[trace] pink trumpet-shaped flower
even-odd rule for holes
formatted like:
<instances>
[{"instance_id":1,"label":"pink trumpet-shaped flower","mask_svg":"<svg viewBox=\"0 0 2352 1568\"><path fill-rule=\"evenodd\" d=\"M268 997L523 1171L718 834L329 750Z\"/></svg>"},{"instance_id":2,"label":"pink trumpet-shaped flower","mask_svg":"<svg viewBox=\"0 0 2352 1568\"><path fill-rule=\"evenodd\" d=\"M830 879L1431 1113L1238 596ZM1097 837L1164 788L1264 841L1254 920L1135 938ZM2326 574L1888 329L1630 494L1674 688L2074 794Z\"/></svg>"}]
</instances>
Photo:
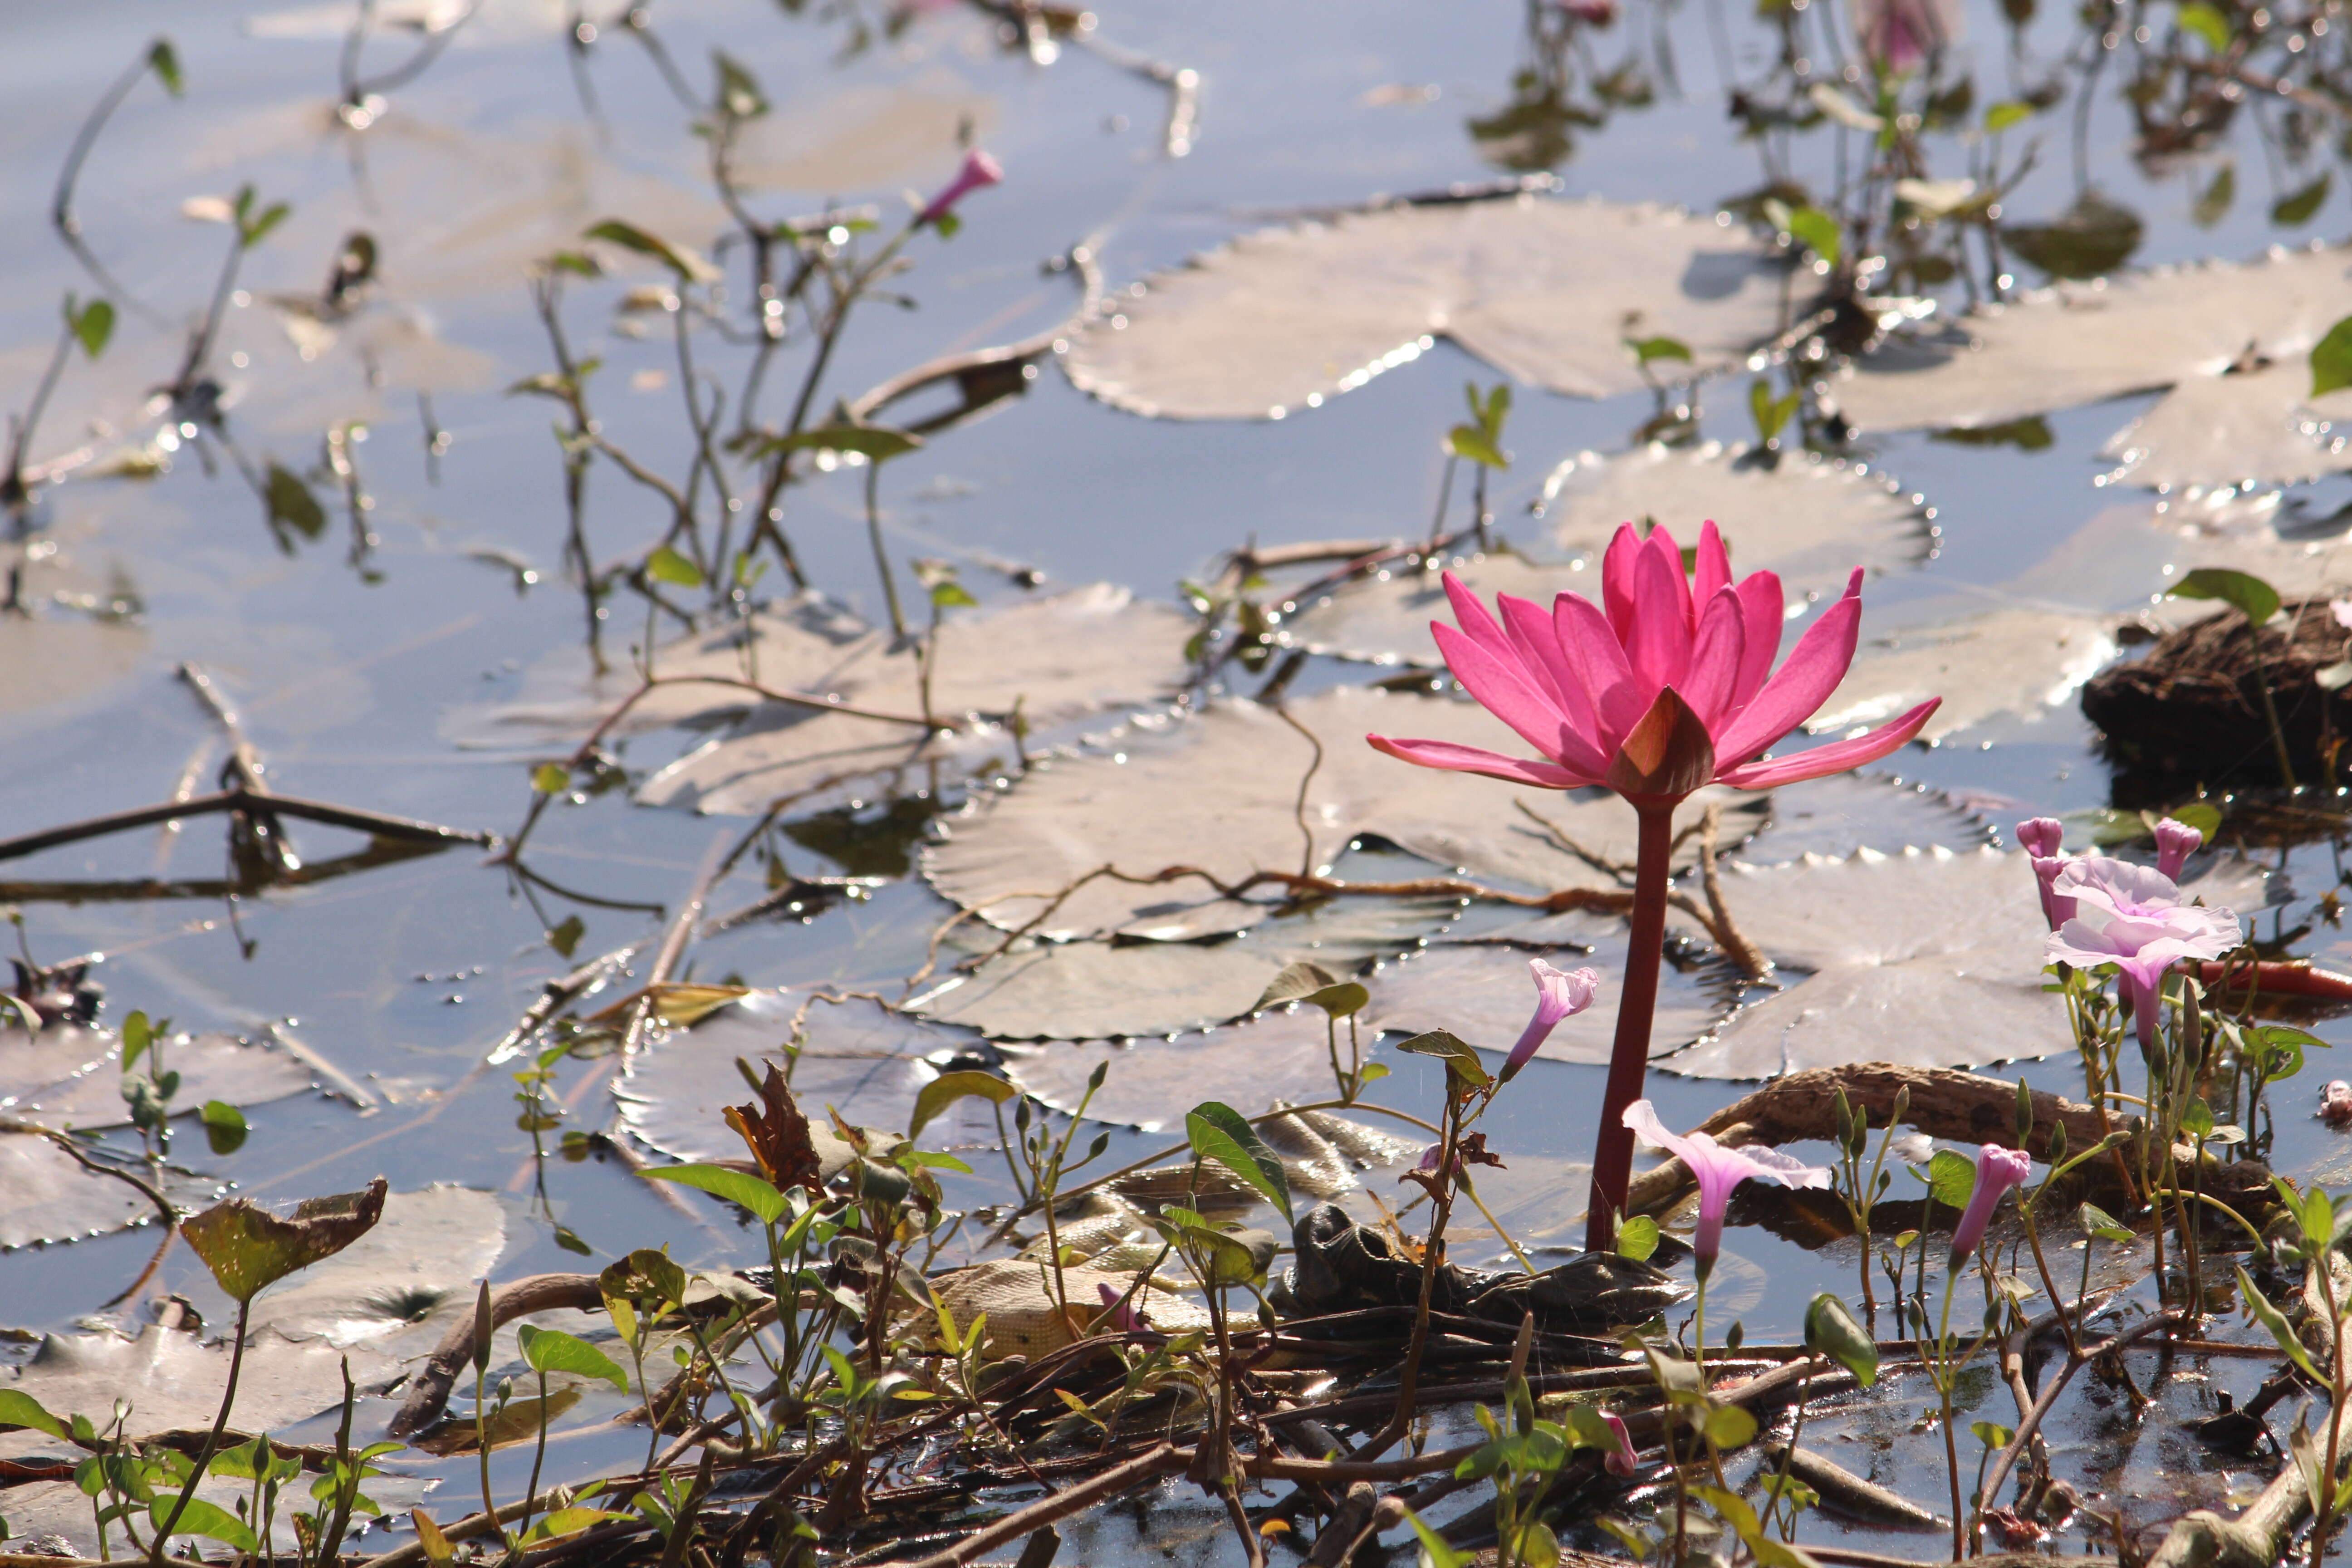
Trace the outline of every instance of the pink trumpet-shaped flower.
<instances>
[{"instance_id":1,"label":"pink trumpet-shaped flower","mask_svg":"<svg viewBox=\"0 0 2352 1568\"><path fill-rule=\"evenodd\" d=\"M1982 1145L1977 1163L1977 1176L1970 1200L1952 1237L1951 1265L1956 1268L1975 1251L2002 1195L2029 1177L2033 1163L2029 1154L1990 1142Z\"/></svg>"},{"instance_id":2,"label":"pink trumpet-shaped flower","mask_svg":"<svg viewBox=\"0 0 2352 1568\"><path fill-rule=\"evenodd\" d=\"M970 151L957 175L916 216L913 226L919 227L931 224L949 215L959 202L971 191L1001 183L1004 176L1003 168L994 158L982 150Z\"/></svg>"},{"instance_id":3,"label":"pink trumpet-shaped flower","mask_svg":"<svg viewBox=\"0 0 2352 1568\"><path fill-rule=\"evenodd\" d=\"M2324 1087L2319 1117L2332 1126L2340 1127L2352 1122L2352 1082L2333 1079Z\"/></svg>"},{"instance_id":4,"label":"pink trumpet-shaped flower","mask_svg":"<svg viewBox=\"0 0 2352 1568\"><path fill-rule=\"evenodd\" d=\"M1580 21L1594 26L1606 26L1613 21L1617 13L1616 0L1557 0L1560 9Z\"/></svg>"},{"instance_id":5,"label":"pink trumpet-shaped flower","mask_svg":"<svg viewBox=\"0 0 2352 1568\"><path fill-rule=\"evenodd\" d=\"M1873 731L1773 762L1764 752L1807 720L1836 689L1856 652L1863 571L1857 567L1843 595L1810 627L1776 674L1772 669L1783 620L1783 595L1776 574L1761 571L1734 584L1726 549L1712 521L1704 525L1696 553L1696 586L1671 534L1662 526L1640 539L1630 524L1620 528L1602 560L1602 605L1563 592L1549 610L1516 595L1498 595L1499 623L1450 572L1443 579L1459 627L1432 623L1438 646L1461 686L1542 755L1538 762L1447 742L1367 736L1372 746L1411 763L1559 790L1604 784L1639 805L1674 802L1711 782L1756 791L1843 771L1884 757L1913 738L1939 703L1933 699Z\"/></svg>"},{"instance_id":6,"label":"pink trumpet-shaped flower","mask_svg":"<svg viewBox=\"0 0 2352 1568\"><path fill-rule=\"evenodd\" d=\"M2060 856L2063 847L2063 826L2057 818L2039 817L2016 824L2015 834L2020 846L2037 858L2054 858Z\"/></svg>"},{"instance_id":7,"label":"pink trumpet-shaped flower","mask_svg":"<svg viewBox=\"0 0 2352 1568\"><path fill-rule=\"evenodd\" d=\"M1525 1030L1510 1052L1497 1078L1497 1083L1507 1082L1523 1068L1562 1019L1584 1011L1593 1000L1601 977L1597 971L1589 967L1564 972L1538 958L1530 960L1529 968L1538 993L1536 1008Z\"/></svg>"},{"instance_id":8,"label":"pink trumpet-shaped flower","mask_svg":"<svg viewBox=\"0 0 2352 1568\"><path fill-rule=\"evenodd\" d=\"M2054 932L2074 914L2071 900L2062 904L2052 888L2066 859L2062 851L2063 826L2055 818L2041 817L2019 823L2015 830L2020 845L2029 852L2047 926Z\"/></svg>"},{"instance_id":9,"label":"pink trumpet-shaped flower","mask_svg":"<svg viewBox=\"0 0 2352 1568\"><path fill-rule=\"evenodd\" d=\"M1107 1282L1098 1282L1097 1289L1108 1313L1108 1320L1112 1326L1123 1332L1143 1331L1147 1326L1129 1303L1126 1295Z\"/></svg>"},{"instance_id":10,"label":"pink trumpet-shaped flower","mask_svg":"<svg viewBox=\"0 0 2352 1568\"><path fill-rule=\"evenodd\" d=\"M2083 967L2116 966L2124 996L2130 1003L2142 1047L2154 1046L2164 973L2181 959L2215 960L2238 947L2242 939L2240 922L2231 911L2185 903L2173 879L2156 870L2106 857L2084 856L2067 861L2053 886L2053 897L2071 901L2074 914L2047 940L2046 957Z\"/></svg>"},{"instance_id":11,"label":"pink trumpet-shaped flower","mask_svg":"<svg viewBox=\"0 0 2352 1568\"><path fill-rule=\"evenodd\" d=\"M1628 1106L1623 1114L1623 1125L1650 1144L1668 1150L1685 1162L1700 1186L1700 1213L1693 1245L1697 1273L1702 1279L1710 1272L1718 1252L1726 1206L1735 1187L1750 1177L1774 1181L1790 1188L1826 1188L1831 1184L1828 1168L1811 1167L1770 1147L1727 1148L1702 1131L1685 1135L1674 1133L1660 1121L1651 1101L1643 1098Z\"/></svg>"},{"instance_id":12,"label":"pink trumpet-shaped flower","mask_svg":"<svg viewBox=\"0 0 2352 1568\"><path fill-rule=\"evenodd\" d=\"M2158 849L2158 870L2164 877L2177 880L2188 857L2202 846L2205 837L2200 830L2168 816L2156 825L2154 835Z\"/></svg>"},{"instance_id":13,"label":"pink trumpet-shaped flower","mask_svg":"<svg viewBox=\"0 0 2352 1568\"><path fill-rule=\"evenodd\" d=\"M1630 1439L1630 1432L1622 1419L1613 1413L1602 1412L1602 1418L1609 1427L1615 1439L1616 1446L1606 1453L1603 1463L1610 1473L1621 1478L1629 1478L1635 1474L1639 1463L1638 1455Z\"/></svg>"}]
</instances>

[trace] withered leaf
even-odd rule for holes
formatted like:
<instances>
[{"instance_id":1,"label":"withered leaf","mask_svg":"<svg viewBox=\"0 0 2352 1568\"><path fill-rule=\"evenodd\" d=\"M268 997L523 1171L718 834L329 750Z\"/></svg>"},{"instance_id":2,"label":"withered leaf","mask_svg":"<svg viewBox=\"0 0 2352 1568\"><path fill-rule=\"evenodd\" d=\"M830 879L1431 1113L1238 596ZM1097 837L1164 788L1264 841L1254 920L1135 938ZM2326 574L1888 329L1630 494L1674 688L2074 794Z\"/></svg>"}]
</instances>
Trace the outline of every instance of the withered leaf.
<instances>
[{"instance_id":1,"label":"withered leaf","mask_svg":"<svg viewBox=\"0 0 2352 1568\"><path fill-rule=\"evenodd\" d=\"M797 1184L815 1193L822 1191L821 1160L813 1144L809 1121L797 1105L782 1073L772 1059L759 1086L760 1101L723 1108L724 1119L745 1142L762 1176L778 1188Z\"/></svg>"},{"instance_id":2,"label":"withered leaf","mask_svg":"<svg viewBox=\"0 0 2352 1568\"><path fill-rule=\"evenodd\" d=\"M380 1175L361 1192L303 1200L287 1218L278 1216L243 1198L230 1199L183 1222L182 1232L229 1297L244 1303L272 1283L341 1250L373 1227L381 1215L387 1191L387 1181Z\"/></svg>"}]
</instances>

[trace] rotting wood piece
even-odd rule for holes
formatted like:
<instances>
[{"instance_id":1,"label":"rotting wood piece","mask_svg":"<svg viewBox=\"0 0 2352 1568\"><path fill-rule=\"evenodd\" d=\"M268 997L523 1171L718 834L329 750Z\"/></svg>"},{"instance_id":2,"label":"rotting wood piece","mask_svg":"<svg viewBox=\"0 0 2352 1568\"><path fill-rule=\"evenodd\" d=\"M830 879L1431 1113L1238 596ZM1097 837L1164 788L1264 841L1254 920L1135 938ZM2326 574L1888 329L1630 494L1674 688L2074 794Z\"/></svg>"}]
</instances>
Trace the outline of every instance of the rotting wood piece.
<instances>
[{"instance_id":1,"label":"rotting wood piece","mask_svg":"<svg viewBox=\"0 0 2352 1568\"><path fill-rule=\"evenodd\" d=\"M403 1405L387 1428L391 1436L405 1438L436 1419L444 1408L461 1370L472 1361L476 1324L472 1313L460 1314L414 1380ZM558 1273L525 1277L493 1292L491 1314L493 1328L527 1314L563 1308L592 1310L601 1308L603 1300L597 1275Z\"/></svg>"},{"instance_id":2,"label":"rotting wood piece","mask_svg":"<svg viewBox=\"0 0 2352 1568\"><path fill-rule=\"evenodd\" d=\"M2183 787L2230 783L2283 783L2262 692L2266 682L2289 757L2296 769L2316 765L2331 739L2352 734L2352 688L2327 692L2315 679L2318 670L2344 660L2349 633L2334 619L2324 595L2284 604L2280 618L2249 635L2245 616L2234 608L2163 634L2141 658L2102 670L2085 684L2080 700L2084 714L2102 731L2104 751L2118 766L2116 805L2130 805L2129 795L2146 794L2148 805L2177 798Z\"/></svg>"}]
</instances>

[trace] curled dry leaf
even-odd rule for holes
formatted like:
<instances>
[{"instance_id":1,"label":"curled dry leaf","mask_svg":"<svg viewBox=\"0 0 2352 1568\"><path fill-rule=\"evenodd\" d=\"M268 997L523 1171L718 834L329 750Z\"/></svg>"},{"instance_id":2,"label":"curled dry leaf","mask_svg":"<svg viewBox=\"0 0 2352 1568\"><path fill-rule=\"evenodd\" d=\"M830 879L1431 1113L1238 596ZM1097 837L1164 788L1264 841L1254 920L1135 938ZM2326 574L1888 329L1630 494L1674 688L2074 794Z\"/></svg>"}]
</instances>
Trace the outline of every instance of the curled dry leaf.
<instances>
[{"instance_id":1,"label":"curled dry leaf","mask_svg":"<svg viewBox=\"0 0 2352 1568\"><path fill-rule=\"evenodd\" d=\"M1646 384L1626 339L1664 336L1686 345L1693 359L1672 369L1701 375L1721 368L1779 329L1785 262L1727 224L1653 205L1520 195L1490 200L1381 206L1247 234L1111 299L1063 358L1077 387L1132 413L1183 419L1268 419L1314 406L1416 357L1440 334L1516 379L1570 396L1608 396Z\"/></svg>"},{"instance_id":2,"label":"curled dry leaf","mask_svg":"<svg viewBox=\"0 0 2352 1568\"><path fill-rule=\"evenodd\" d=\"M821 1160L812 1142L810 1121L800 1110L779 1066L772 1059L767 1065L754 1101L725 1107L725 1121L742 1139L762 1177L780 1188L795 1184L821 1191Z\"/></svg>"},{"instance_id":3,"label":"curled dry leaf","mask_svg":"<svg viewBox=\"0 0 2352 1568\"><path fill-rule=\"evenodd\" d=\"M249 1303L258 1292L285 1277L342 1250L372 1228L382 1215L387 1190L386 1179L379 1175L362 1191L301 1200L282 1218L244 1198L231 1199L182 1221L181 1232L232 1300Z\"/></svg>"}]
</instances>

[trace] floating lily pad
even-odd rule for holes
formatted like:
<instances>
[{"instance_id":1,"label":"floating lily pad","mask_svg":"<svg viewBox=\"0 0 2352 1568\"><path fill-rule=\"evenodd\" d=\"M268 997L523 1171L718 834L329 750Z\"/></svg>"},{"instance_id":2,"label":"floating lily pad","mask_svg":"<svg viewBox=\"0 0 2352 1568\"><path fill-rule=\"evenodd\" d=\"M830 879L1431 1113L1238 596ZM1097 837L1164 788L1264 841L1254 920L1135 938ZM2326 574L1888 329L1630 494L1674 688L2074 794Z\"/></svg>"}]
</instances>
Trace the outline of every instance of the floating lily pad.
<instances>
[{"instance_id":1,"label":"floating lily pad","mask_svg":"<svg viewBox=\"0 0 2352 1568\"><path fill-rule=\"evenodd\" d=\"M2288 598L2322 596L2352 584L2352 540L2337 519L2307 520L2296 514L2275 490L2248 496L2189 490L2155 501L2110 507L2090 519L2042 568L2060 591L2092 595L2105 581L2107 598L2145 619L2178 626L2221 612L2219 602L2160 597L2168 584L2200 567L2221 567L2258 575Z\"/></svg>"},{"instance_id":2,"label":"floating lily pad","mask_svg":"<svg viewBox=\"0 0 2352 1568\"><path fill-rule=\"evenodd\" d=\"M1693 360L1669 368L1700 375L1722 368L1780 328L1786 263L1725 223L1652 205L1522 197L1423 205L1400 204L1248 234L1112 299L1072 343L1063 363L1077 387L1132 413L1186 419L1268 419L1318 405L1418 355L1440 334L1516 379L1570 395L1601 397L1644 386L1627 338L1670 337L1688 347Z\"/></svg>"},{"instance_id":3,"label":"floating lily pad","mask_svg":"<svg viewBox=\"0 0 2352 1568\"><path fill-rule=\"evenodd\" d=\"M940 1072L939 1065L979 1044L970 1034L888 1011L871 1000L855 997L835 1004L793 992L754 992L686 1030L673 1034L633 1058L614 1091L623 1124L646 1144L684 1161L748 1160L748 1151L723 1118L725 1107L753 1101L757 1093L734 1065L740 1056L760 1069L771 1059L783 1063L821 1156L845 1150L828 1126L828 1107L853 1126L904 1131L922 1086ZM924 1142L932 1148L995 1141L993 1119L968 1100L950 1108L925 1129ZM806 1042L795 1058L787 1058L795 1019L805 1006Z\"/></svg>"},{"instance_id":4,"label":"floating lily pad","mask_svg":"<svg viewBox=\"0 0 2352 1568\"><path fill-rule=\"evenodd\" d=\"M2114 617L2036 607L1986 607L1983 600L1955 597L1905 605L1900 616L1869 617L1848 675L1805 727L1816 735L1875 725L1933 696L1943 700L1920 733L1932 742L2002 715L2031 721L2070 703L2084 681L2115 658Z\"/></svg>"},{"instance_id":5,"label":"floating lily pad","mask_svg":"<svg viewBox=\"0 0 2352 1568\"><path fill-rule=\"evenodd\" d=\"M1440 1028L1475 1047L1497 1052L1508 1052L1529 1020L1536 996L1528 964L1532 953L1522 946L1490 943L1450 943L1383 967L1374 979L1365 1017L1369 1026L1416 1034ZM1591 1007L1560 1022L1537 1053L1542 1059L1586 1064L1609 1062L1627 951L1625 922L1588 916L1561 916L1545 925L1555 940L1580 927L1581 944L1538 954L1559 968L1592 967L1604 977ZM1672 1051L1700 1037L1729 1009L1729 998L1721 985L1710 987L1702 976L1664 967L1652 1037L1653 1055Z\"/></svg>"},{"instance_id":6,"label":"floating lily pad","mask_svg":"<svg viewBox=\"0 0 2352 1568\"><path fill-rule=\"evenodd\" d=\"M1633 812L1607 792L1553 793L1414 767L1373 751L1362 739L1368 731L1451 740L1518 752L1524 744L1477 705L1451 700L1340 687L1288 704L1288 718L1315 736L1322 752L1274 710L1237 699L1137 734L1117 753L1055 762L1002 794L975 801L925 856L926 874L941 893L1008 930L1037 921L1053 900L1102 866L1143 878L1173 867L1199 867L1233 887L1257 871L1328 867L1356 837L1376 835L1442 868L1542 889L1614 889L1616 879L1562 846L1521 804L1602 860L1630 864L1637 833ZM1268 917L1283 889L1263 886L1243 900L1223 898L1198 876L1140 886L1099 876L1069 892L1034 931L1055 940L1118 932L1170 940L1242 930ZM1754 797L1726 795L1734 804L1726 842L1745 837L1763 809ZM1299 784L1312 763L1302 816Z\"/></svg>"},{"instance_id":7,"label":"floating lily pad","mask_svg":"<svg viewBox=\"0 0 2352 1568\"><path fill-rule=\"evenodd\" d=\"M2141 391L2173 387L2169 396L2110 446L2126 478L2148 485L2300 479L2352 467L2329 423L2352 415L2352 393L2310 400L2305 354L2345 311L2352 260L2342 248L2314 248L2239 264L2211 262L2061 285L1971 316L1942 336L1898 342L1869 358L1836 389L1842 411L1858 428L1982 427Z\"/></svg>"},{"instance_id":8,"label":"floating lily pad","mask_svg":"<svg viewBox=\"0 0 2352 1568\"><path fill-rule=\"evenodd\" d=\"M1843 858L1865 847L1890 852L1900 847L1973 849L1989 842L1988 824L1976 814L1940 791L1877 775L1850 772L1777 788L1770 795L1770 820L1760 833L1736 851L1737 859L1751 865L1784 864L1811 856Z\"/></svg>"},{"instance_id":9,"label":"floating lily pad","mask_svg":"<svg viewBox=\"0 0 2352 1568\"><path fill-rule=\"evenodd\" d=\"M1217 1098L1249 1116L1286 1104L1308 1104L1335 1097L1335 1085L1323 1012L1303 1005L1202 1031L1183 1032L1171 1038L1054 1042L1013 1052L1007 1071L1024 1089L1058 1110L1074 1110L1095 1068L1108 1063L1106 1080L1088 1105L1089 1118L1152 1131L1181 1130L1185 1112L1202 1100ZM1347 1023L1341 1020L1337 1034L1339 1065L1351 1066ZM1359 1026L1364 1059L1370 1060L1379 1030ZM1394 1130L1410 1134L1410 1126L1398 1122Z\"/></svg>"},{"instance_id":10,"label":"floating lily pad","mask_svg":"<svg viewBox=\"0 0 2352 1568\"><path fill-rule=\"evenodd\" d=\"M161 1219L155 1205L130 1183L94 1173L48 1139L33 1134L0 1132L0 1251L88 1238ZM225 1194L226 1183L188 1173L166 1170L163 1180L164 1194L182 1208L202 1207ZM152 1184L154 1176L142 1164L126 1168ZM108 1162L112 1157L92 1150L91 1157Z\"/></svg>"},{"instance_id":11,"label":"floating lily pad","mask_svg":"<svg viewBox=\"0 0 2352 1568\"><path fill-rule=\"evenodd\" d=\"M113 1033L62 1024L29 1037L16 1031L0 1031L0 1110L58 1128L103 1129L129 1123L116 1062L121 1046ZM244 1108L301 1093L316 1086L311 1067L285 1050L220 1034L179 1037L162 1045L163 1066L182 1078L172 1104L176 1113L190 1114L213 1099Z\"/></svg>"},{"instance_id":12,"label":"floating lily pad","mask_svg":"<svg viewBox=\"0 0 2352 1568\"><path fill-rule=\"evenodd\" d=\"M950 729L926 741L914 726L776 704L757 706L729 736L709 742L654 775L637 792L643 803L720 814L757 812L780 799L803 799L851 781L920 774L928 785L938 773L956 777L988 765L1012 769L1020 751L1006 721L1016 710L1031 730L1043 730L1166 697L1184 680L1191 622L1171 607L1135 601L1126 589L1098 584L985 614L950 619L940 632L931 689L932 713ZM922 707L918 654L913 647L893 650L887 636L875 632L821 689L869 711L919 716Z\"/></svg>"},{"instance_id":13,"label":"floating lily pad","mask_svg":"<svg viewBox=\"0 0 2352 1568\"><path fill-rule=\"evenodd\" d=\"M1273 921L1241 935L1205 942L1080 941L1056 943L1031 942L929 993L920 1006L928 1015L1002 1038L1076 1040L1174 1034L1207 1028L1245 1016L1286 963L1304 959L1344 974L1370 957L1396 954L1436 933L1459 909L1457 900L1348 898L1310 911Z\"/></svg>"},{"instance_id":14,"label":"floating lily pad","mask_svg":"<svg viewBox=\"0 0 2352 1568\"><path fill-rule=\"evenodd\" d=\"M1703 1078L1764 1079L1796 1070L1869 1060L1919 1067L1971 1067L2035 1058L2074 1048L2063 1008L2042 990L2045 927L2028 855L1982 848L1961 854L1937 849L1810 860L1778 868L1726 867L1723 880L1726 903L1738 928L1778 966L1784 987L1742 1007L1710 1037L1659 1064L1676 1073ZM2263 901L2261 872L2234 860L2215 868L2188 888L2215 905L2250 910Z\"/></svg>"},{"instance_id":15,"label":"floating lily pad","mask_svg":"<svg viewBox=\"0 0 2352 1568\"><path fill-rule=\"evenodd\" d=\"M109 1333L49 1334L13 1379L0 1378L0 1386L27 1394L61 1419L81 1413L104 1428L119 1401L131 1407L123 1436L133 1440L165 1432L205 1430L214 1420L226 1380L231 1351L226 1342L204 1343L194 1334L150 1324L134 1339ZM385 1382L395 1368L392 1360L362 1348L341 1350L318 1340L294 1341L267 1328L253 1334L245 1352L230 1426L236 1431L278 1430L339 1405L342 1397L341 1362L348 1355L353 1380L363 1389ZM53 1451L58 1441L30 1429L0 1435L0 1457Z\"/></svg>"},{"instance_id":16,"label":"floating lily pad","mask_svg":"<svg viewBox=\"0 0 2352 1568\"><path fill-rule=\"evenodd\" d=\"M490 1274L505 1246L503 1209L496 1194L438 1184L418 1192L389 1194L378 1224L342 1250L259 1294L253 1304L254 1320L294 1339L318 1338L338 1347L358 1344L399 1357L430 1351L455 1314L474 1310L474 1282Z\"/></svg>"},{"instance_id":17,"label":"floating lily pad","mask_svg":"<svg viewBox=\"0 0 2352 1568\"><path fill-rule=\"evenodd\" d=\"M1594 563L1622 523L1649 521L1667 526L1679 539L1695 539L1701 521L1713 520L1726 541L1737 574L1769 569L1780 576L1791 604L1840 591L1857 565L1877 575L1915 566L1933 554L1938 532L1924 499L1862 466L1803 451L1782 454L1767 468L1743 446L1673 448L1656 444L1606 458L1586 452L1558 466L1547 479L1543 494L1554 543Z\"/></svg>"},{"instance_id":18,"label":"floating lily pad","mask_svg":"<svg viewBox=\"0 0 2352 1568\"><path fill-rule=\"evenodd\" d=\"M1444 664L1429 629L1433 618L1451 623L1453 617L1438 572L1406 565L1353 581L1286 615L1283 629L1286 643L1316 653L1382 665L1408 664L1434 668ZM1538 564L1515 553L1495 552L1445 563L1482 602L1505 593L1547 604L1559 592L1596 593L1600 579L1581 564Z\"/></svg>"},{"instance_id":19,"label":"floating lily pad","mask_svg":"<svg viewBox=\"0 0 2352 1568\"><path fill-rule=\"evenodd\" d=\"M680 638L656 651L654 673L682 683L657 687L634 704L613 733L626 735L674 725L725 727L727 731L656 773L636 792L641 803L719 814L757 812L786 798L811 806L853 784L865 794L883 793L894 779L919 774L926 787L990 767L1014 769L1022 750L1006 722L1016 708L1030 731L1048 731L1031 750L1050 746L1053 728L1164 699L1186 679L1185 644L1195 626L1172 607L1137 600L1126 588L1099 584L982 612L950 615L940 634L930 709L942 731L926 738L919 725L766 700L730 680L824 698L869 712L918 721L924 711L918 646L868 626L835 603L809 595L736 625ZM591 678L584 658L562 655L532 673L516 702L460 711L443 728L452 741L472 746L544 746L583 736L639 688L635 676Z\"/></svg>"}]
</instances>

